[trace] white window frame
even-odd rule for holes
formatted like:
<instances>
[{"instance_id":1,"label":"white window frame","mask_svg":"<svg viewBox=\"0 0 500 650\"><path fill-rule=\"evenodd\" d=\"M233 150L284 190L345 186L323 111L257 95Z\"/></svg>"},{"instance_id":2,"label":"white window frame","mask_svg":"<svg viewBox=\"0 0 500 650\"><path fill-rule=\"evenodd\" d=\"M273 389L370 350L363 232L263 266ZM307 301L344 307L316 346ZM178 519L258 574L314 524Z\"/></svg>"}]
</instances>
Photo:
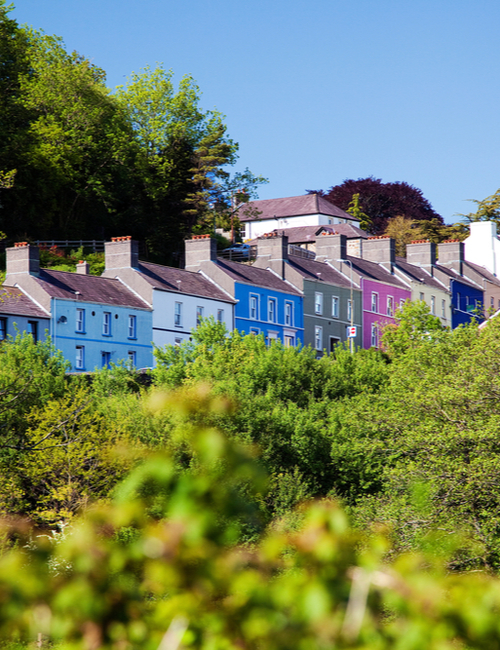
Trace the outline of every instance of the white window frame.
<instances>
[{"instance_id":1,"label":"white window frame","mask_svg":"<svg viewBox=\"0 0 500 650\"><path fill-rule=\"evenodd\" d=\"M285 325L288 326L293 327L294 320L293 315L293 303L289 301L285 301Z\"/></svg>"},{"instance_id":2,"label":"white window frame","mask_svg":"<svg viewBox=\"0 0 500 650\"><path fill-rule=\"evenodd\" d=\"M378 347L378 328L376 324L372 322L371 329L371 347Z\"/></svg>"},{"instance_id":3,"label":"white window frame","mask_svg":"<svg viewBox=\"0 0 500 650\"><path fill-rule=\"evenodd\" d=\"M276 298L268 298L268 322L275 323L277 322L277 302Z\"/></svg>"},{"instance_id":4,"label":"white window frame","mask_svg":"<svg viewBox=\"0 0 500 650\"><path fill-rule=\"evenodd\" d=\"M196 326L198 327L201 323L202 317L203 319L204 307L202 306L197 306L196 309Z\"/></svg>"},{"instance_id":5,"label":"white window frame","mask_svg":"<svg viewBox=\"0 0 500 650\"><path fill-rule=\"evenodd\" d=\"M85 347L82 345L77 345L76 348L76 353L75 368L78 370L83 370L85 367Z\"/></svg>"},{"instance_id":6,"label":"white window frame","mask_svg":"<svg viewBox=\"0 0 500 650\"><path fill-rule=\"evenodd\" d=\"M315 348L318 352L323 350L323 328L320 326L316 325L315 328Z\"/></svg>"},{"instance_id":7,"label":"white window frame","mask_svg":"<svg viewBox=\"0 0 500 650\"><path fill-rule=\"evenodd\" d=\"M134 315L129 315L128 318L128 338L131 339L136 339L137 337L137 317Z\"/></svg>"},{"instance_id":8,"label":"white window frame","mask_svg":"<svg viewBox=\"0 0 500 650\"><path fill-rule=\"evenodd\" d=\"M340 301L338 296L332 296L332 310L331 308L333 318L339 318L339 305Z\"/></svg>"},{"instance_id":9,"label":"white window frame","mask_svg":"<svg viewBox=\"0 0 500 650\"><path fill-rule=\"evenodd\" d=\"M394 300L393 296L387 296L387 307L386 311L388 316L393 316L394 314Z\"/></svg>"},{"instance_id":10,"label":"white window frame","mask_svg":"<svg viewBox=\"0 0 500 650\"><path fill-rule=\"evenodd\" d=\"M378 313L379 298L379 294L376 292L372 292L371 295L371 311L374 313Z\"/></svg>"},{"instance_id":11,"label":"white window frame","mask_svg":"<svg viewBox=\"0 0 500 650\"><path fill-rule=\"evenodd\" d=\"M75 331L79 333L84 333L85 331L85 309L81 308L77 308L76 311L76 318Z\"/></svg>"},{"instance_id":12,"label":"white window frame","mask_svg":"<svg viewBox=\"0 0 500 650\"><path fill-rule=\"evenodd\" d=\"M431 295L430 304L430 309L431 315L436 315L436 299L434 295Z\"/></svg>"},{"instance_id":13,"label":"white window frame","mask_svg":"<svg viewBox=\"0 0 500 650\"><path fill-rule=\"evenodd\" d=\"M112 316L111 312L109 312L105 311L104 313L103 311L103 327L102 332L103 336L111 336L111 328Z\"/></svg>"},{"instance_id":14,"label":"white window frame","mask_svg":"<svg viewBox=\"0 0 500 650\"><path fill-rule=\"evenodd\" d=\"M259 305L258 296L254 294L250 294L249 299L249 316L251 320L258 320L259 318Z\"/></svg>"},{"instance_id":15,"label":"white window frame","mask_svg":"<svg viewBox=\"0 0 500 650\"><path fill-rule=\"evenodd\" d=\"M174 326L177 327L182 327L182 307L183 303L181 302L175 302L174 309Z\"/></svg>"},{"instance_id":16,"label":"white window frame","mask_svg":"<svg viewBox=\"0 0 500 650\"><path fill-rule=\"evenodd\" d=\"M314 307L316 316L317 315L322 315L323 313L323 293L321 292L315 292L315 300Z\"/></svg>"}]
</instances>

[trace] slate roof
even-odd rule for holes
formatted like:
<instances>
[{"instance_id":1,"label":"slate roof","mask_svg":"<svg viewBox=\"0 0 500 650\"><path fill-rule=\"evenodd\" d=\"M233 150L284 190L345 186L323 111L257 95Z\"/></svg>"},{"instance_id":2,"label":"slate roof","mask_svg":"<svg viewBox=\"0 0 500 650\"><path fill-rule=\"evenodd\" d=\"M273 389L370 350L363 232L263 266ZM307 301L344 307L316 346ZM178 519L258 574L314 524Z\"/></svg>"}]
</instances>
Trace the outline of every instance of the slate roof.
<instances>
[{"instance_id":1,"label":"slate roof","mask_svg":"<svg viewBox=\"0 0 500 650\"><path fill-rule=\"evenodd\" d=\"M436 264L435 268L442 273L450 278L474 289L480 288L482 290L484 289L474 282L465 278L452 269L438 264Z\"/></svg>"},{"instance_id":2,"label":"slate roof","mask_svg":"<svg viewBox=\"0 0 500 650\"><path fill-rule=\"evenodd\" d=\"M235 301L213 283L200 273L160 265L151 263L139 262L139 270L142 274L145 280L149 282L154 288L166 291L173 291L216 300L234 303Z\"/></svg>"},{"instance_id":3,"label":"slate roof","mask_svg":"<svg viewBox=\"0 0 500 650\"><path fill-rule=\"evenodd\" d=\"M48 319L49 315L34 302L17 288L4 286L0 288L0 314L38 318L43 318Z\"/></svg>"},{"instance_id":4,"label":"slate roof","mask_svg":"<svg viewBox=\"0 0 500 650\"><path fill-rule=\"evenodd\" d=\"M396 267L402 270L411 280L422 283L440 290L448 290L444 284L432 276L422 267L408 263L405 258L396 256Z\"/></svg>"},{"instance_id":5,"label":"slate roof","mask_svg":"<svg viewBox=\"0 0 500 650\"><path fill-rule=\"evenodd\" d=\"M468 261L463 261L463 265L471 268L471 269L479 274L488 281L500 287L500 279L484 267Z\"/></svg>"},{"instance_id":6,"label":"slate roof","mask_svg":"<svg viewBox=\"0 0 500 650\"><path fill-rule=\"evenodd\" d=\"M351 288L350 280L326 263L302 258L290 255L287 263L306 279L323 281L327 283L346 288ZM345 265L347 274L350 272L349 265Z\"/></svg>"},{"instance_id":7,"label":"slate roof","mask_svg":"<svg viewBox=\"0 0 500 650\"><path fill-rule=\"evenodd\" d=\"M333 234L340 234L345 235L350 238L366 238L370 235L352 224L337 224L330 226L325 225L317 226L300 226L288 228L279 228L271 231L280 235L287 235L289 244L298 244L311 242L315 242L318 236L323 232L327 232ZM246 243L253 245L258 244L258 237Z\"/></svg>"},{"instance_id":8,"label":"slate roof","mask_svg":"<svg viewBox=\"0 0 500 650\"><path fill-rule=\"evenodd\" d=\"M149 309L148 304L126 288L119 280L69 272L41 269L39 277L31 276L50 297L97 303L118 306L123 306L136 308Z\"/></svg>"},{"instance_id":9,"label":"slate roof","mask_svg":"<svg viewBox=\"0 0 500 650\"><path fill-rule=\"evenodd\" d=\"M284 198L252 201L246 204L239 209L238 215L241 222L279 218L308 215L319 214L338 217L356 222L360 221L334 205L324 198L317 194L310 194ZM257 210L261 213L256 217L252 215L246 217L245 213L249 207L252 211Z\"/></svg>"},{"instance_id":10,"label":"slate roof","mask_svg":"<svg viewBox=\"0 0 500 650\"><path fill-rule=\"evenodd\" d=\"M235 281L296 295L303 295L291 285L280 278L270 270L258 268L249 265L218 259L217 264L219 268Z\"/></svg>"},{"instance_id":11,"label":"slate roof","mask_svg":"<svg viewBox=\"0 0 500 650\"><path fill-rule=\"evenodd\" d=\"M377 263L351 256L347 256L347 259L352 262L353 270L368 279L379 281L408 290L409 290L409 286L387 271L387 270Z\"/></svg>"}]
</instances>

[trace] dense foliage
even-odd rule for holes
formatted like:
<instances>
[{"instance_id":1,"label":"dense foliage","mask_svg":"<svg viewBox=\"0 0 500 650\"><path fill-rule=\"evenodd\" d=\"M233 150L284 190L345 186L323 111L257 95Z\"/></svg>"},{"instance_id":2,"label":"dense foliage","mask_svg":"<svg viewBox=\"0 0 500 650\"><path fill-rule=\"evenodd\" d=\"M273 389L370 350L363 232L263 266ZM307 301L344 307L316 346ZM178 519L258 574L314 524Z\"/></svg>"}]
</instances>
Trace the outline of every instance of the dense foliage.
<instances>
[{"instance_id":1,"label":"dense foliage","mask_svg":"<svg viewBox=\"0 0 500 650\"><path fill-rule=\"evenodd\" d=\"M372 177L356 179L346 179L341 184L332 187L327 191L321 193L324 197L343 210L352 210L353 197L357 195L357 203L359 207L369 218L368 226L371 233L375 235L382 234L386 228L388 220L393 217L400 216L417 221L424 221L436 219L440 224L444 223L442 217L436 213L427 199L423 196L422 191L405 182L392 182L384 183L379 179Z\"/></svg>"},{"instance_id":2,"label":"dense foliage","mask_svg":"<svg viewBox=\"0 0 500 650\"><path fill-rule=\"evenodd\" d=\"M62 39L20 26L10 18L5 0L0 0L0 226L10 239L106 239L118 235L130 235L143 242L144 254L159 261L171 262L182 248L182 240L197 226L213 228L214 219L226 217L236 188L248 198L254 194L255 187L266 180L247 171L231 177L226 168L236 162L238 146L227 134L223 114L200 108L201 92L193 78L185 75L175 88L172 74L159 67L132 74L126 85L111 93L105 84L105 72L80 55L67 53Z\"/></svg>"}]
</instances>

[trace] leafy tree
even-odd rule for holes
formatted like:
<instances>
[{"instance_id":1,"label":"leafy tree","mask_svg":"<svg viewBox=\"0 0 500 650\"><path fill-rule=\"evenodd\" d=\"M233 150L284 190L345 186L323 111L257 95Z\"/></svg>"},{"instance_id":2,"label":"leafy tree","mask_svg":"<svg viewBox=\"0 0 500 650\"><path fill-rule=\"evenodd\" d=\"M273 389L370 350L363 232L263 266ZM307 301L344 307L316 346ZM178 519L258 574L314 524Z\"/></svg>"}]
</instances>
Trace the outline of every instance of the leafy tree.
<instances>
[{"instance_id":1,"label":"leafy tree","mask_svg":"<svg viewBox=\"0 0 500 650\"><path fill-rule=\"evenodd\" d=\"M383 234L394 239L395 241L396 255L404 257L406 256L406 245L419 238L418 231L415 230L415 221L399 215L391 218L388 220L386 228Z\"/></svg>"},{"instance_id":2,"label":"leafy tree","mask_svg":"<svg viewBox=\"0 0 500 650\"><path fill-rule=\"evenodd\" d=\"M494 221L497 226L497 232L500 232L500 188L492 195L480 201L474 199L470 201L474 202L477 206L477 211L470 213L457 215L464 218L467 224L468 223L479 221Z\"/></svg>"},{"instance_id":3,"label":"leafy tree","mask_svg":"<svg viewBox=\"0 0 500 650\"><path fill-rule=\"evenodd\" d=\"M421 191L413 186L405 182L384 183L379 179L372 177L357 180L347 179L339 185L331 187L327 192L321 192L322 195L343 210L347 210L355 194L359 194L359 201L372 221L371 230L372 234L382 234L387 226L388 220L392 217L400 216L418 221L423 220L436 219L442 224L442 217L435 212L427 199L425 199Z\"/></svg>"},{"instance_id":4,"label":"leafy tree","mask_svg":"<svg viewBox=\"0 0 500 650\"><path fill-rule=\"evenodd\" d=\"M367 231L371 229L372 222L369 216L363 212L363 208L359 203L359 193L353 195L352 199L346 211L347 212L359 220L359 227L362 229Z\"/></svg>"}]
</instances>

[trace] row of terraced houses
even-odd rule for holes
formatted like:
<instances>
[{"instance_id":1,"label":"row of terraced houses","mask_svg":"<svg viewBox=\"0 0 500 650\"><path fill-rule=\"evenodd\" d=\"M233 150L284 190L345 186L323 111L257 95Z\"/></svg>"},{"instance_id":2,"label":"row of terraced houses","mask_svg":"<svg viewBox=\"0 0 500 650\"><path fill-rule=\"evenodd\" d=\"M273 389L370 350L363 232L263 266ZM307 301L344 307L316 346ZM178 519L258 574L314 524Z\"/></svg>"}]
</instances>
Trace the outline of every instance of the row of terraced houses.
<instances>
[{"instance_id":1,"label":"row of terraced houses","mask_svg":"<svg viewBox=\"0 0 500 650\"><path fill-rule=\"evenodd\" d=\"M27 330L38 340L50 335L53 343L71 364L71 372L86 372L125 360L140 369L154 366L153 346L178 345L189 339L202 318L211 317L224 324L228 331L237 330L245 334L263 335L269 344L278 339L286 346L310 345L320 354L333 351L336 345L352 336L357 347L379 347L381 327L394 322L396 309L408 300L423 300L444 325L452 328L500 309L500 282L497 276L496 259L500 260L500 245L493 223L472 224L471 235L465 242L451 241L436 245L425 240L408 244L406 258L396 257L394 239L368 236L351 216L314 194L306 196L255 202L252 212L260 218L241 216L253 254L239 262L219 257L215 239L205 234L186 241L184 270L138 260L138 244L129 237L117 237L105 244L105 270L100 278L89 274L87 263L81 262L74 273L40 268L38 247L22 242L7 250L7 272L0 299L0 340Z\"/></svg>"}]
</instances>

